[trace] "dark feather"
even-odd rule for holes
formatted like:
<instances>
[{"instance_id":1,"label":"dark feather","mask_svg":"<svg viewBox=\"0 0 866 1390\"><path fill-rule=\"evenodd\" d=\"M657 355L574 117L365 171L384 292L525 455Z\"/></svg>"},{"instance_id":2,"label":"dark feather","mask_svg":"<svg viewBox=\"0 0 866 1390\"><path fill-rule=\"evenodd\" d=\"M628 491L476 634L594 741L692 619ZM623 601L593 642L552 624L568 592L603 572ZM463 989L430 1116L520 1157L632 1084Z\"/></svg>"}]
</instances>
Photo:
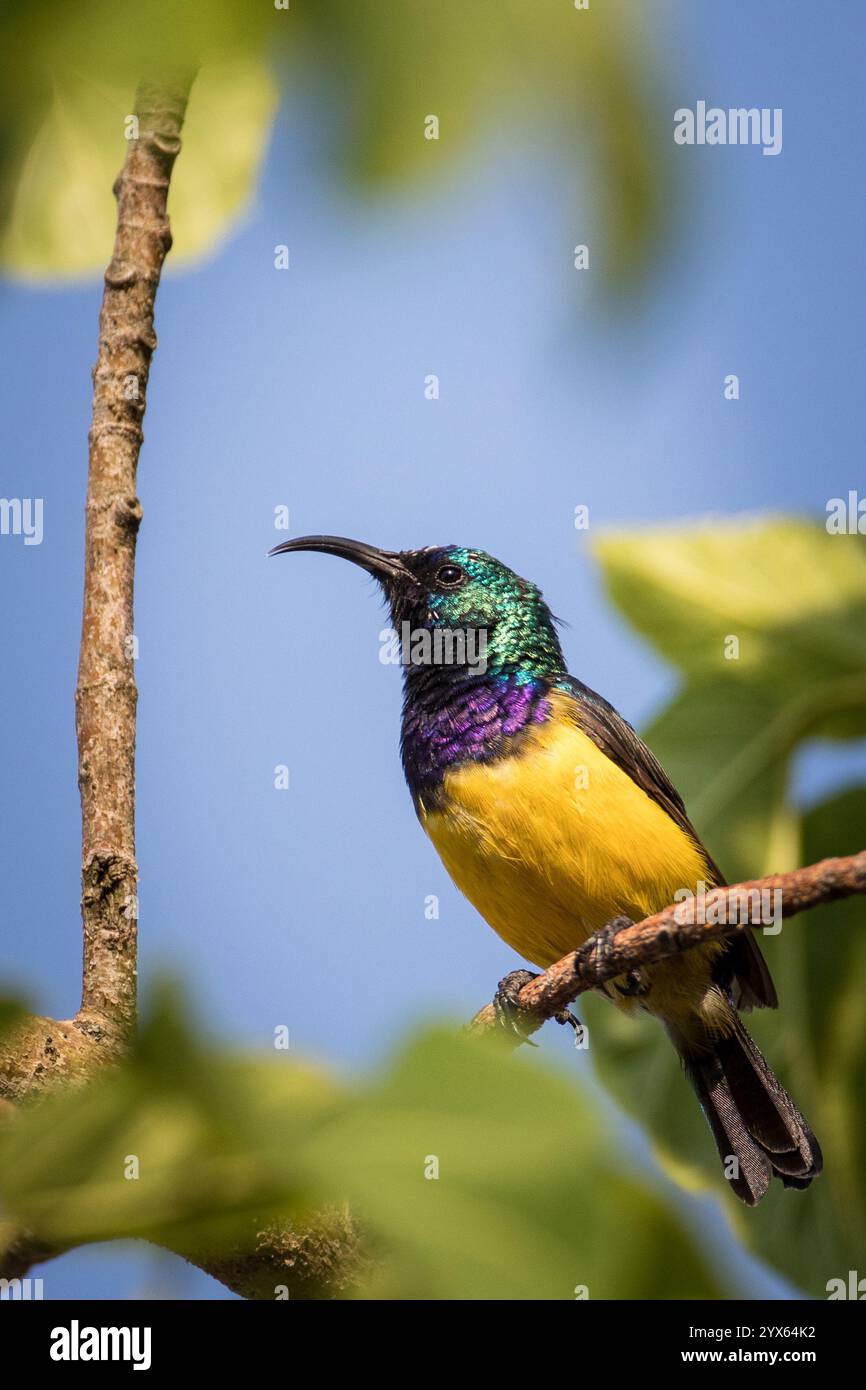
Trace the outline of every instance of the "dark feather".
<instances>
[{"instance_id":1,"label":"dark feather","mask_svg":"<svg viewBox=\"0 0 866 1390\"><path fill-rule=\"evenodd\" d=\"M733 1029L727 1037L707 1038L701 1050L671 1034L709 1123L724 1165L733 1157L737 1160L738 1173L729 1180L736 1195L750 1206L756 1204L764 1194L773 1175L780 1178L785 1187L804 1189L822 1171L823 1161L820 1146L794 1102L781 1085L743 1025L732 1012Z\"/></svg>"},{"instance_id":2,"label":"dark feather","mask_svg":"<svg viewBox=\"0 0 866 1390\"><path fill-rule=\"evenodd\" d=\"M602 697L574 677L568 677L568 689L574 698L574 718L579 728L684 830L705 857L709 885L724 886L726 881L720 869L709 855L689 819L682 799L654 755L627 721ZM718 965L719 982L731 994L736 1007L747 1011L754 1006L777 1008L778 998L769 971L753 933L748 931L732 939Z\"/></svg>"}]
</instances>

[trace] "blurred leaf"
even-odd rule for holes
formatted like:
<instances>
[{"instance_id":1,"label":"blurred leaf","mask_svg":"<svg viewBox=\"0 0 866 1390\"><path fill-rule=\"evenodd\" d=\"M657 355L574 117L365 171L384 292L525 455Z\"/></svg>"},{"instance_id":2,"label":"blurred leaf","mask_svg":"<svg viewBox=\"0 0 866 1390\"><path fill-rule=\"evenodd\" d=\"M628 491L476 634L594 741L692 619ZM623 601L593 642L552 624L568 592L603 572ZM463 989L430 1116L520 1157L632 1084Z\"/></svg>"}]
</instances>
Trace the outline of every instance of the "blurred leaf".
<instances>
[{"instance_id":1,"label":"blurred leaf","mask_svg":"<svg viewBox=\"0 0 866 1390\"><path fill-rule=\"evenodd\" d=\"M645 533L607 534L595 546L613 600L637 630L690 678L730 676L763 689L775 704L782 729L777 735L791 746L806 735L847 737L866 736L866 536L828 534L825 528L803 519L738 518L682 524ZM729 637L739 640L738 657L724 655Z\"/></svg>"},{"instance_id":2,"label":"blurred leaf","mask_svg":"<svg viewBox=\"0 0 866 1390\"><path fill-rule=\"evenodd\" d=\"M302 1203L303 1182L292 1159L301 1141L341 1103L340 1091L319 1072L295 1063L265 1062L215 1056L190 1036L176 1003L164 997L143 1029L140 1041L128 1064L83 1088L54 1093L22 1114L0 1136L0 1185L6 1208L49 1241L72 1244L126 1235L178 1243L211 1244L215 1249L247 1233L250 1218L272 1216L292 1202Z\"/></svg>"},{"instance_id":3,"label":"blurred leaf","mask_svg":"<svg viewBox=\"0 0 866 1390\"><path fill-rule=\"evenodd\" d=\"M348 1096L311 1069L288 1060L272 1065L211 1055L188 1035L175 1005L165 1000L152 1016L130 1065L81 1091L51 1095L22 1114L0 1137L0 1187L8 1211L44 1239L71 1244L124 1236L147 1236L177 1249L239 1250L269 1218L308 1212L314 1202L333 1204L350 1198L379 1257L375 1279L362 1293L371 1298L574 1298L582 1285L591 1297L718 1297L722 1291L673 1214L618 1157L589 1102L536 1058L515 1061L498 1047L461 1036L430 1034L410 1043L379 1081ZM138 1177L127 1177L131 1156L138 1160ZM435 1156L439 1176L426 1177Z\"/></svg>"},{"instance_id":4,"label":"blurred leaf","mask_svg":"<svg viewBox=\"0 0 866 1390\"><path fill-rule=\"evenodd\" d=\"M308 1161L328 1193L344 1192L389 1253L383 1272L368 1293L375 1297L426 1299L573 1299L578 1286L587 1286L589 1298L716 1298L720 1288L669 1211L611 1149L611 1139L587 1097L534 1058L508 1058L496 1044L436 1031L411 1042L382 1081L358 1104L321 1129L308 1151Z\"/></svg>"},{"instance_id":5,"label":"blurred leaf","mask_svg":"<svg viewBox=\"0 0 866 1390\"><path fill-rule=\"evenodd\" d=\"M852 737L866 735L866 538L829 535L824 528L801 520L738 518L733 521L706 521L648 532L605 535L595 546L611 596L632 624L681 670L686 680L676 697L645 731L645 737L685 799L694 824L729 880L793 867L800 861L799 818L788 797L789 766L793 751L808 737Z\"/></svg>"},{"instance_id":6,"label":"blurred leaf","mask_svg":"<svg viewBox=\"0 0 866 1390\"><path fill-rule=\"evenodd\" d=\"M612 281L637 282L654 256L671 204L670 140L646 137L658 129L658 101L640 12L618 0L580 12L562 0L506 0L492 7L487 0L404 0L397 6L390 0L319 0L309 13L313 42L323 50L326 70L339 76L346 106L344 129L351 134L341 147L348 171L370 185L430 176L455 155L469 152L480 133L503 134L515 143L556 132L567 169L591 173L590 207L599 219L598 235L590 236L585 212L582 218L585 233L575 239L594 242L599 263ZM439 140L424 138L424 122L431 114L440 120Z\"/></svg>"},{"instance_id":7,"label":"blurred leaf","mask_svg":"<svg viewBox=\"0 0 866 1390\"><path fill-rule=\"evenodd\" d=\"M262 61L236 59L203 69L196 78L184 128L182 154L176 166L169 197L169 209L174 240L171 263L174 267L209 251L246 210L256 185L278 100L278 91L267 67Z\"/></svg>"},{"instance_id":8,"label":"blurred leaf","mask_svg":"<svg viewBox=\"0 0 866 1390\"><path fill-rule=\"evenodd\" d=\"M860 536L834 536L805 522L740 520L602 540L598 548L612 596L636 627L684 671L685 686L644 734L682 794L700 835L731 881L861 849L866 843L866 789L851 790L804 815L791 803L787 786L792 753L810 736L862 732L866 726L866 549ZM759 935L781 997L780 1011L752 1013L749 1028L813 1126L825 1150L825 1173L804 1193L785 1192L777 1183L754 1212L724 1195L733 1223L751 1248L812 1294L826 1296L825 1282L862 1262L866 1217L863 1090L866 1040L860 985L866 969L863 901L854 897L787 924L779 936ZM714 1144L663 1031L651 1019L632 1020L593 999L587 1002L600 1074L624 1107L648 1126L664 1164L684 1184L723 1192ZM740 660L724 660L724 642L731 634L740 637Z\"/></svg>"},{"instance_id":9,"label":"blurred leaf","mask_svg":"<svg viewBox=\"0 0 866 1390\"><path fill-rule=\"evenodd\" d=\"M175 236L173 263L209 251L248 202L267 140L275 99L263 58L285 48L308 67L326 74L344 166L368 187L416 175L428 180L469 152L487 131L531 147L555 138L576 187L590 173L590 189L574 238L593 244L593 262L610 282L627 286L639 281L656 254L672 202L672 142L665 131L639 15L620 0L579 12L561 0L442 0L434 7L422 0L318 1L285 11L244 0L81 0L73 7L56 0L8 0L0 13L0 43L16 80L0 90L0 269L24 278L94 274L106 264L113 234L112 185L124 153L123 126L139 77L202 66L191 100L183 152L173 175L170 208ZM426 116L440 118L439 140L424 139Z\"/></svg>"},{"instance_id":10,"label":"blurred leaf","mask_svg":"<svg viewBox=\"0 0 866 1390\"><path fill-rule=\"evenodd\" d=\"M14 71L0 87L6 116L17 104L26 106L47 74L60 67L120 79L131 85L144 75L153 77L168 70L191 69L198 63L258 52L274 33L285 33L285 16L253 0L186 0L182 6L171 0L81 0L73 6L65 0L5 0L0 10L0 40Z\"/></svg>"},{"instance_id":11,"label":"blurred leaf","mask_svg":"<svg viewBox=\"0 0 866 1390\"><path fill-rule=\"evenodd\" d=\"M21 1002L17 999L6 996L0 996L0 1039L15 1028L28 1017L28 1011Z\"/></svg>"},{"instance_id":12,"label":"blurred leaf","mask_svg":"<svg viewBox=\"0 0 866 1390\"><path fill-rule=\"evenodd\" d=\"M794 742L778 720L778 696L774 691L724 672L714 679L702 675L688 684L642 733L685 799L690 817L728 879L733 882L745 876L795 867L799 859L799 818L787 801L788 765Z\"/></svg>"},{"instance_id":13,"label":"blurred leaf","mask_svg":"<svg viewBox=\"0 0 866 1390\"><path fill-rule=\"evenodd\" d=\"M37 131L17 171L14 199L0 239L0 267L23 278L83 276L103 268L113 244L116 210L111 188L125 156L124 122L133 108L134 84L118 84L68 69L55 73L49 101ZM196 78L183 135L183 149L173 176L168 205L174 240L172 265L209 251L247 204L259 171L276 101L275 86L262 63L242 59L206 66Z\"/></svg>"}]
</instances>

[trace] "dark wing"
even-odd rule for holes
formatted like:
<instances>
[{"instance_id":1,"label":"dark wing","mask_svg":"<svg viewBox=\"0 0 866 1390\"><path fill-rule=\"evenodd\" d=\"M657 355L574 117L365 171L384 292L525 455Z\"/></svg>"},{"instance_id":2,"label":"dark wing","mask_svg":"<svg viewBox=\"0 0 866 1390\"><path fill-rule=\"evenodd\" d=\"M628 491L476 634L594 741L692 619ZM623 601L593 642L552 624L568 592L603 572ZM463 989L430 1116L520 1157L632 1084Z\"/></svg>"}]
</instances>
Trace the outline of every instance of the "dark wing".
<instances>
[{"instance_id":1,"label":"dark wing","mask_svg":"<svg viewBox=\"0 0 866 1390\"><path fill-rule=\"evenodd\" d=\"M574 699L574 718L579 728L684 830L705 857L712 885L724 886L726 881L721 871L709 855L688 818L683 801L654 755L627 721L602 697L574 678L569 676L567 687ZM720 983L736 989L735 1004L746 1011L754 1006L776 1008L778 999L769 971L753 933L748 931L730 940L724 957Z\"/></svg>"}]
</instances>

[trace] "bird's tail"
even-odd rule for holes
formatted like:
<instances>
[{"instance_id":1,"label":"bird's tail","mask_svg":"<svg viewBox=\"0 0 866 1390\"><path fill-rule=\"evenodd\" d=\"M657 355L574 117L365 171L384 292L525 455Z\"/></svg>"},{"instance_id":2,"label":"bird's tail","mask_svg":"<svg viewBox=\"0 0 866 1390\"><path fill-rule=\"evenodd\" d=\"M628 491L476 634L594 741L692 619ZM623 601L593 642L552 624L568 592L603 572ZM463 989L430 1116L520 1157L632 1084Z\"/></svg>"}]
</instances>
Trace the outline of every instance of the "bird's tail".
<instances>
[{"instance_id":1,"label":"bird's tail","mask_svg":"<svg viewBox=\"0 0 866 1390\"><path fill-rule=\"evenodd\" d=\"M713 1133L723 1165L736 1195L750 1206L762 1199L773 1176L779 1177L786 1188L806 1188L824 1166L820 1146L794 1102L781 1085L733 1009L730 1013L730 1033L715 1038L707 1032L699 1043L673 1035L686 1072L696 1092Z\"/></svg>"}]
</instances>

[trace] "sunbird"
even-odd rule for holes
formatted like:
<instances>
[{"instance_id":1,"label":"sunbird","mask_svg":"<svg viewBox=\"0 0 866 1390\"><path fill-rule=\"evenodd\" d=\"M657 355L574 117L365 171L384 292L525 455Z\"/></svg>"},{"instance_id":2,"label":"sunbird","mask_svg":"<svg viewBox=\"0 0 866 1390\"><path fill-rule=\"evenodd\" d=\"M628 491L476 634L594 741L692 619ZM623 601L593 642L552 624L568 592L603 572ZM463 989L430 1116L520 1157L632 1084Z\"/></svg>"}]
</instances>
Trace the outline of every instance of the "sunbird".
<instances>
[{"instance_id":1,"label":"sunbird","mask_svg":"<svg viewBox=\"0 0 866 1390\"><path fill-rule=\"evenodd\" d=\"M373 575L383 590L395 632L403 635L402 764L418 818L456 885L504 941L530 963L546 968L616 919L640 920L689 894L726 882L687 817L683 801L647 745L607 701L567 672L554 618L539 589L484 551L451 546L394 552L335 536L306 536L277 545L270 554L313 550L344 558ZM762 1199L773 1176L790 1188L806 1188L823 1167L819 1143L745 1028L738 1013L779 1003L772 980L753 933L747 930L612 980L598 990L622 1010L648 1010L664 1027L705 1112L732 1190L750 1206Z\"/></svg>"}]
</instances>

